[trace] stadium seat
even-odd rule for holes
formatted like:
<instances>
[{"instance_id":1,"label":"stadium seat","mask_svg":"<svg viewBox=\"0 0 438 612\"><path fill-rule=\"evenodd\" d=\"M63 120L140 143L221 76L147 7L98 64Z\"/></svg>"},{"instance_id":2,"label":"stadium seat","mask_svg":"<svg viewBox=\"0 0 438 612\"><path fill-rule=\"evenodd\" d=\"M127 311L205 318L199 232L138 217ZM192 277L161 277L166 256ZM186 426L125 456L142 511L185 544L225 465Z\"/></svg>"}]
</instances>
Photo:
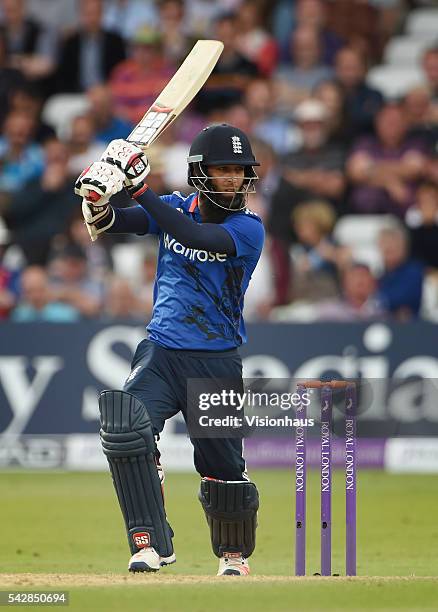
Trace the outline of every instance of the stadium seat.
<instances>
[{"instance_id":1,"label":"stadium seat","mask_svg":"<svg viewBox=\"0 0 438 612\"><path fill-rule=\"evenodd\" d=\"M7 247L6 251L2 259L2 263L7 269L12 270L20 270L26 266L26 260L25 256L21 247L15 244L11 244L11 245Z\"/></svg>"},{"instance_id":2,"label":"stadium seat","mask_svg":"<svg viewBox=\"0 0 438 612\"><path fill-rule=\"evenodd\" d=\"M418 9L413 11L407 16L406 23L406 30L409 34L418 36L419 35L428 34L438 40L438 9L428 8Z\"/></svg>"},{"instance_id":3,"label":"stadium seat","mask_svg":"<svg viewBox=\"0 0 438 612\"><path fill-rule=\"evenodd\" d=\"M0 217L0 245L4 245L8 243L9 232L1 216Z\"/></svg>"},{"instance_id":4,"label":"stadium seat","mask_svg":"<svg viewBox=\"0 0 438 612\"><path fill-rule=\"evenodd\" d=\"M381 258L376 244L379 232L384 228L396 221L392 215L347 215L339 219L334 230L333 235L337 243L342 246L346 246L351 249L354 260L360 262L367 264L375 273L380 273L382 266Z\"/></svg>"},{"instance_id":5,"label":"stadium seat","mask_svg":"<svg viewBox=\"0 0 438 612\"><path fill-rule=\"evenodd\" d=\"M424 276L421 306L420 314L422 318L437 323L438 321L438 278L432 274Z\"/></svg>"},{"instance_id":6,"label":"stadium seat","mask_svg":"<svg viewBox=\"0 0 438 612\"><path fill-rule=\"evenodd\" d=\"M141 282L141 278L143 267L143 262L145 255L145 245L140 242L136 242L121 244L117 244L113 246L111 251L113 259L114 271L117 275L136 283Z\"/></svg>"},{"instance_id":7,"label":"stadium seat","mask_svg":"<svg viewBox=\"0 0 438 612\"><path fill-rule=\"evenodd\" d=\"M304 301L296 301L284 306L279 306L273 309L270 315L270 321L275 322L285 322L306 323L310 323L318 320L318 305L315 303Z\"/></svg>"},{"instance_id":8,"label":"stadium seat","mask_svg":"<svg viewBox=\"0 0 438 612\"><path fill-rule=\"evenodd\" d=\"M82 94L56 94L48 99L43 107L42 116L43 120L55 129L56 133L59 138L63 138L68 137L71 123L75 117L82 114L88 110L89 106L88 101L86 96Z\"/></svg>"},{"instance_id":9,"label":"stadium seat","mask_svg":"<svg viewBox=\"0 0 438 612\"><path fill-rule=\"evenodd\" d=\"M385 63L394 66L402 66L407 67L414 66L418 66L421 61L422 56L425 50L430 46L431 42L427 37L401 36L396 36L391 39L386 46L384 52L384 59Z\"/></svg>"},{"instance_id":10,"label":"stadium seat","mask_svg":"<svg viewBox=\"0 0 438 612\"><path fill-rule=\"evenodd\" d=\"M401 97L411 89L420 85L424 84L424 77L421 68L416 66L404 66L383 64L374 67L370 69L367 75L367 84L372 87L380 91L386 99L392 99Z\"/></svg>"}]
</instances>

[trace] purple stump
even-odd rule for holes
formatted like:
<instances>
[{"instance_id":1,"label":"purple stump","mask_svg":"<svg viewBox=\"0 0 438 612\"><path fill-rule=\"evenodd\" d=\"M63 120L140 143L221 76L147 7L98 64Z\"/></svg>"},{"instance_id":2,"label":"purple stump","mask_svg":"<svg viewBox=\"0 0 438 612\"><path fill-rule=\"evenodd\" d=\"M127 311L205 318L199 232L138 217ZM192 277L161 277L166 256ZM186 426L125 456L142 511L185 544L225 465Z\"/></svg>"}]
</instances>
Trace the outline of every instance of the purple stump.
<instances>
[{"instance_id":1,"label":"purple stump","mask_svg":"<svg viewBox=\"0 0 438 612\"><path fill-rule=\"evenodd\" d=\"M306 427L297 427L295 437L295 449L296 453L295 466L295 488L296 500L295 523L296 527L295 540L295 575L300 576L304 576L306 571ZM298 384L297 391L300 397L300 402L296 412L296 417L302 419L306 419L307 412L305 403L303 401L303 394L307 391L304 386Z\"/></svg>"},{"instance_id":2,"label":"purple stump","mask_svg":"<svg viewBox=\"0 0 438 612\"><path fill-rule=\"evenodd\" d=\"M332 483L331 464L331 436L332 414L332 388L329 386L324 386L321 391L321 576L331 576L331 487Z\"/></svg>"},{"instance_id":3,"label":"purple stump","mask_svg":"<svg viewBox=\"0 0 438 612\"><path fill-rule=\"evenodd\" d=\"M346 473L346 576L356 576L356 417L357 405L356 386L353 382L346 387L345 424L345 451Z\"/></svg>"}]
</instances>

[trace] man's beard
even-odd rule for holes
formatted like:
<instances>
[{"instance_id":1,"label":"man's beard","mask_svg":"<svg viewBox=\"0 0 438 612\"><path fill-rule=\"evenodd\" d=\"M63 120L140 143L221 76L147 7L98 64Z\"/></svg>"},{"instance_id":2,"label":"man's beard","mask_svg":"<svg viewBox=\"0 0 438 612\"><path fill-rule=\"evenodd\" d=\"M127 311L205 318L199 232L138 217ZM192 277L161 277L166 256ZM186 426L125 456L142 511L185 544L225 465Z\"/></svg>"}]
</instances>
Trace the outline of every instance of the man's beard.
<instances>
[{"instance_id":1,"label":"man's beard","mask_svg":"<svg viewBox=\"0 0 438 612\"><path fill-rule=\"evenodd\" d=\"M237 211L231 208L226 210L217 206L212 202L209 199L205 194L200 193L199 197L202 204L202 214L203 222L220 224L226 219L228 215ZM211 196L222 206L229 206L231 201L231 200L224 197L218 194L208 194ZM237 199L240 194L234 197ZM239 208L240 206L240 199L239 201Z\"/></svg>"}]
</instances>

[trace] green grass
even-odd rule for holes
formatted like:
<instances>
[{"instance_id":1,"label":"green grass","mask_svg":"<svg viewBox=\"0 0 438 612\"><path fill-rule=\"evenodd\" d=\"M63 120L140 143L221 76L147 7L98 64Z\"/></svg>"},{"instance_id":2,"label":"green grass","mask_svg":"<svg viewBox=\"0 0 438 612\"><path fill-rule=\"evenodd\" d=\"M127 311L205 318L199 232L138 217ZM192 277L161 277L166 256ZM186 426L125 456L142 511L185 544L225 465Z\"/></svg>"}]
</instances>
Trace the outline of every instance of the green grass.
<instances>
[{"instance_id":1,"label":"green grass","mask_svg":"<svg viewBox=\"0 0 438 612\"><path fill-rule=\"evenodd\" d=\"M34 473L10 472L0 473L0 537L0 587L3 574L61 574L116 575L105 587L77 585L67 587L71 594L71 610L134 610L146 607L151 610L212 610L243 606L252 610L311 610L330 609L415 610L438 609L438 581L399 579L345 580L339 579L269 580L268 576L292 576L294 539L293 524L294 507L292 471L258 471L251 474L260 491L261 502L256 552L251 560L252 574L267 577L248 581L238 579L183 582L183 575L212 576L218 564L211 552L207 527L197 496L199 481L197 475L169 474L166 480L166 502L169 519L175 531L176 564L164 569L152 578L148 575L131 577L123 584L129 554L124 531L109 475L97 473ZM438 575L438 523L436 519L436 476L390 475L373 471L361 471L359 475L358 513L358 575L374 577L422 577ZM335 472L333 502L333 572L344 573L345 503L343 475ZM308 573L319 571L319 513L318 474L311 471L309 483L308 522ZM27 589L33 583L24 581L18 588Z\"/></svg>"},{"instance_id":2,"label":"green grass","mask_svg":"<svg viewBox=\"0 0 438 612\"><path fill-rule=\"evenodd\" d=\"M221 583L216 585L201 585L194 588L186 585L135 587L130 589L114 587L105 591L96 589L70 591L71 604L79 610L106 610L110 611L131 610L150 610L154 612L173 612L186 609L195 612L207 612L211 610L249 610L256 612L273 611L278 612L311 610L315 611L364 610L436 610L438 585L427 583L421 585L421 591L418 585L394 583L390 585L380 584L317 584L313 583L289 584L263 583L251 584L250 592L241 584L226 584ZM429 602L428 607L421 605L421 598ZM188 607L184 607L184 602L189 602Z\"/></svg>"}]
</instances>

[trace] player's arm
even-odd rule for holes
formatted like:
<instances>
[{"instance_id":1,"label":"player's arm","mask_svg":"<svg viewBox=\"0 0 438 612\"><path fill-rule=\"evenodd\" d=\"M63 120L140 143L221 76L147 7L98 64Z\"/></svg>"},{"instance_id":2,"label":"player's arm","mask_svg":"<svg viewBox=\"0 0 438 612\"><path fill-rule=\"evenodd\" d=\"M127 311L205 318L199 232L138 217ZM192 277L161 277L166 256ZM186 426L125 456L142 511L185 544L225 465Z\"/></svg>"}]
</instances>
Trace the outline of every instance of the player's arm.
<instances>
[{"instance_id":1,"label":"player's arm","mask_svg":"<svg viewBox=\"0 0 438 612\"><path fill-rule=\"evenodd\" d=\"M185 216L162 200L150 189L146 188L136 195L134 192L133 196L143 209L148 212L160 227L164 231L168 233L179 242L187 247L200 250L207 250L213 252L234 256L236 252L234 241L230 234L225 228L218 224L212 223L206 223L200 224Z\"/></svg>"},{"instance_id":2,"label":"player's arm","mask_svg":"<svg viewBox=\"0 0 438 612\"><path fill-rule=\"evenodd\" d=\"M79 177L75 185L75 192L83 197L82 206L83 216L90 236L93 241L97 240L98 235L104 232L117 233L127 233L146 234L152 229L154 224L145 210L140 206L124 209L113 208L109 203L110 198L124 187L128 180L124 172L113 163L102 161L93 163ZM142 168L129 184L133 189L139 180L142 184L150 169L149 166ZM130 161L134 164L135 160Z\"/></svg>"},{"instance_id":3,"label":"player's arm","mask_svg":"<svg viewBox=\"0 0 438 612\"><path fill-rule=\"evenodd\" d=\"M144 209L139 206L123 209L115 208L108 204L102 212L96 215L93 203L84 199L82 206L83 216L90 235L93 241L103 232L110 233L126 233L142 235L149 233L150 224L150 220Z\"/></svg>"},{"instance_id":4,"label":"player's arm","mask_svg":"<svg viewBox=\"0 0 438 612\"><path fill-rule=\"evenodd\" d=\"M125 177L124 183L129 193L140 204L140 208L145 215L150 215L159 227L187 247L202 250L208 250L229 255L235 255L236 251L234 241L229 232L218 224L199 224L187 217L159 198L143 181L146 177L150 170L149 163L143 151L131 143L121 140L114 140L108 147L103 155L105 161L113 164L122 171ZM128 213L133 209L125 209L124 213Z\"/></svg>"},{"instance_id":5,"label":"player's arm","mask_svg":"<svg viewBox=\"0 0 438 612\"><path fill-rule=\"evenodd\" d=\"M229 255L236 255L236 250L234 240L226 229L216 224L199 224L185 216L160 199L144 182L150 168L148 161L142 150L128 142L121 140L114 140L103 154L104 161L94 163L81 174L75 186L76 193L83 196L83 214L92 240L96 240L99 234L105 231L122 232L147 233L149 226L149 215L161 229L189 248L208 250ZM109 204L110 197L119 191L124 184L131 196L139 202L140 206L129 209L113 209Z\"/></svg>"}]
</instances>

